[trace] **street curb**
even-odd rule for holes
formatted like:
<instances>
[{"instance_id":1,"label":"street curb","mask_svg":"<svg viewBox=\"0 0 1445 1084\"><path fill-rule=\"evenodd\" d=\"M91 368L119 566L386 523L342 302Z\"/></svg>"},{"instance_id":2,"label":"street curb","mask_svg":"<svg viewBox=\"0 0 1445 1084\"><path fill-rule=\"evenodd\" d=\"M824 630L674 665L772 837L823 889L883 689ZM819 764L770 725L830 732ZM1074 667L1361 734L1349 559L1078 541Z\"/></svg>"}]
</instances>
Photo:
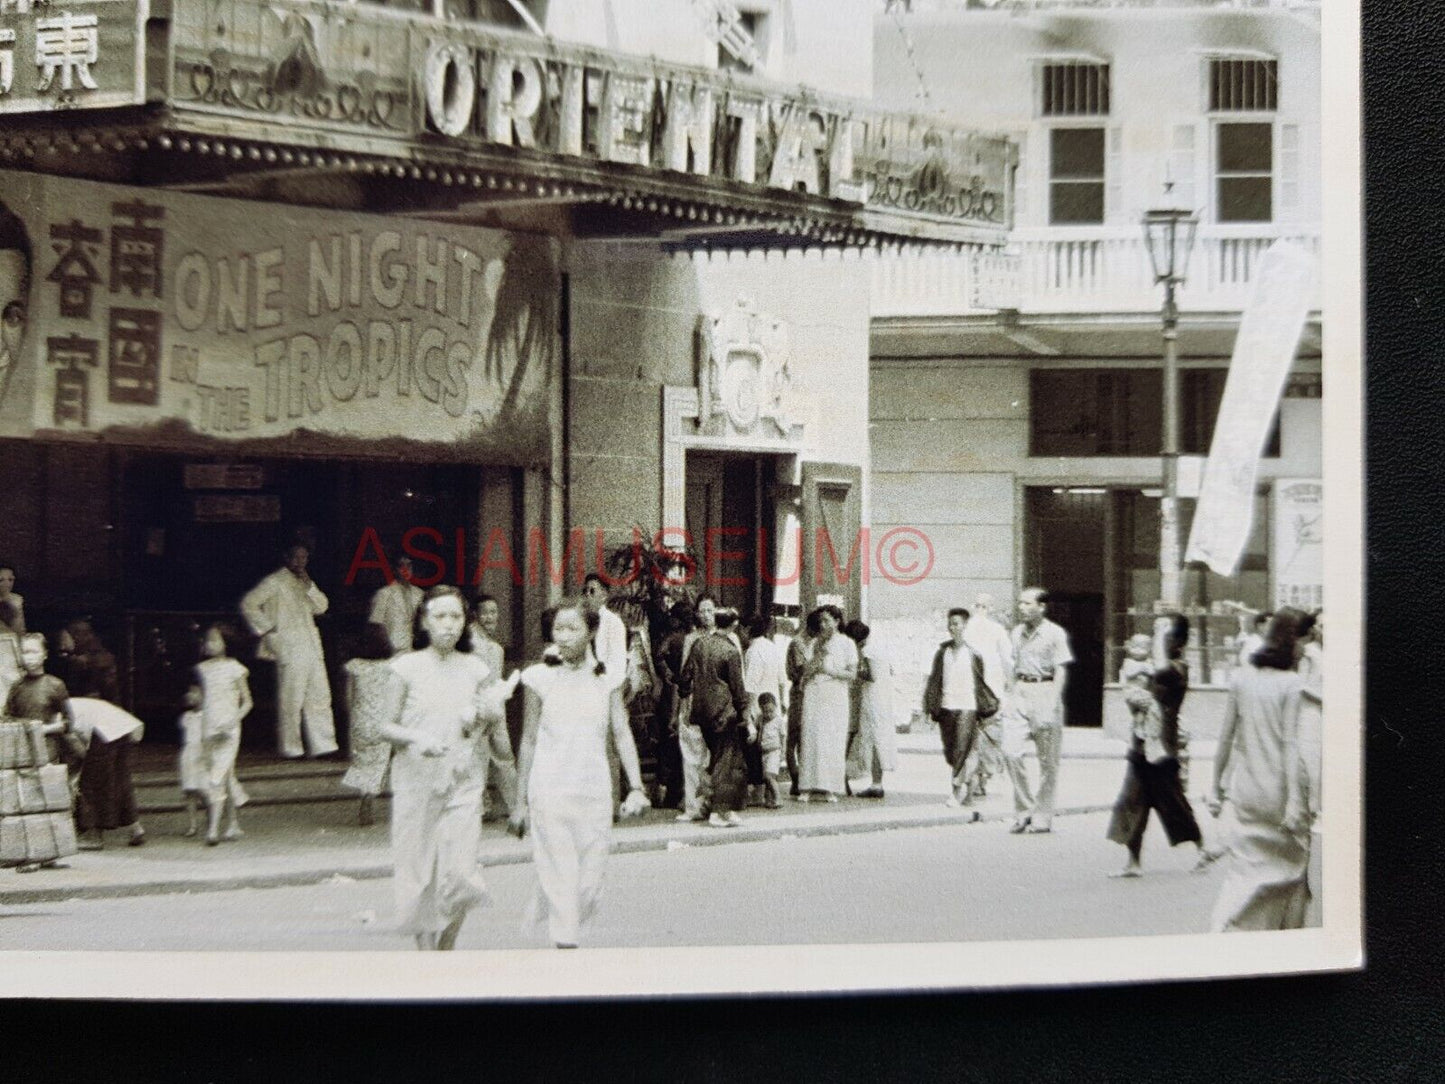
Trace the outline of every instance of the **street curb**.
<instances>
[{"instance_id":1,"label":"street curb","mask_svg":"<svg viewBox=\"0 0 1445 1084\"><path fill-rule=\"evenodd\" d=\"M158 895L207 893L252 888L304 887L323 883L337 877L355 881L390 878L394 867L388 862L345 867L331 865L321 868L283 872L246 874L202 880L166 880L142 883L0 890L0 905L64 902L95 899L112 899ZM670 851L784 839L870 833L906 829L1011 822L1014 814L992 814L970 821L957 812L864 821L823 821L799 826L716 829L699 826L695 838L614 838L610 854L629 854ZM484 856L479 864L484 868L526 864L532 862L530 850ZM1055 810L1055 818L1109 811L1113 804L1077 806Z\"/></svg>"}]
</instances>

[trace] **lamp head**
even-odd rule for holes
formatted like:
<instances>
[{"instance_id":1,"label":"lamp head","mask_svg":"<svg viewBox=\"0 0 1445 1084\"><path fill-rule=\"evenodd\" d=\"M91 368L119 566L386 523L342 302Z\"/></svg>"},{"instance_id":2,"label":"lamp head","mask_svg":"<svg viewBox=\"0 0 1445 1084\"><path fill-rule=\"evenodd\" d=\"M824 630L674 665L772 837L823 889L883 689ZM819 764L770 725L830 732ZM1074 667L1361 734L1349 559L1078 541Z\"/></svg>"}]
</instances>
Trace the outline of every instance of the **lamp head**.
<instances>
[{"instance_id":1,"label":"lamp head","mask_svg":"<svg viewBox=\"0 0 1445 1084\"><path fill-rule=\"evenodd\" d=\"M1183 208L1159 208L1146 211L1143 218L1146 245L1156 283L1161 282L1182 283L1186 277L1190 255L1194 241L1199 218L1191 211Z\"/></svg>"}]
</instances>

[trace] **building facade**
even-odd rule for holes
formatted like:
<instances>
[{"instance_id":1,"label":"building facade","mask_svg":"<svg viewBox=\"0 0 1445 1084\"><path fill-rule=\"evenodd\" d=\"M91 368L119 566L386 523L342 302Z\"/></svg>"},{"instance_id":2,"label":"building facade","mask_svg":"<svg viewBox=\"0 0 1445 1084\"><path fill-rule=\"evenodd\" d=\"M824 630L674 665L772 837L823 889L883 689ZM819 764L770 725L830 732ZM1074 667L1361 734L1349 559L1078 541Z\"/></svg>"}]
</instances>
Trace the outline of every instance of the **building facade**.
<instances>
[{"instance_id":1,"label":"building facade","mask_svg":"<svg viewBox=\"0 0 1445 1084\"><path fill-rule=\"evenodd\" d=\"M1 9L0 268L6 330L0 408L0 559L16 568L31 625L52 632L72 616L89 615L122 660L124 700L166 737L202 623L235 616L240 593L277 564L282 545L304 541L332 609L320 624L331 666L353 653L372 594L404 551L423 583L445 581L498 596L514 657L535 656L541 609L634 538L690 547L700 576L740 609L767 613L837 596L855 614L863 603L861 576L821 569L811 539L824 527L841 552L868 520L869 268L859 251L896 243L996 249L1010 226L1014 149L1007 139L869 104L872 4L862 2L594 3L333 4L320 0L177 0L163 9L115 0L42 5L16 0ZM256 671L258 713L269 703L264 665Z\"/></svg>"},{"instance_id":2,"label":"building facade","mask_svg":"<svg viewBox=\"0 0 1445 1084\"><path fill-rule=\"evenodd\" d=\"M1265 250L1282 238L1318 255L1320 228L1320 41L1317 4L1048 2L996 5L916 1L880 16L874 49L879 103L963 115L1018 142L1017 225L1004 252L908 255L879 261L874 280L870 416L873 531L911 524L928 533L937 556L933 573L919 586L874 585L870 616L904 644L929 638L942 610L988 592L1007 605L1026 584L1046 585L1078 655L1067 706L1071 723L1098 723L1127 635L1148 629L1159 596L1159 500L1161 489L1161 288L1153 280L1140 221L1146 208L1174 205L1198 212L1198 236L1179 296L1183 467L1207 453L1239 322ZM1251 539L1235 576L1225 578L1191 565L1184 574L1184 608L1194 621L1193 671L1198 725L1207 728L1221 706L1215 690L1228 680L1249 615L1284 604L1320 606L1321 360L1317 295L1259 470ZM1187 537L1193 501L1180 509Z\"/></svg>"}]
</instances>

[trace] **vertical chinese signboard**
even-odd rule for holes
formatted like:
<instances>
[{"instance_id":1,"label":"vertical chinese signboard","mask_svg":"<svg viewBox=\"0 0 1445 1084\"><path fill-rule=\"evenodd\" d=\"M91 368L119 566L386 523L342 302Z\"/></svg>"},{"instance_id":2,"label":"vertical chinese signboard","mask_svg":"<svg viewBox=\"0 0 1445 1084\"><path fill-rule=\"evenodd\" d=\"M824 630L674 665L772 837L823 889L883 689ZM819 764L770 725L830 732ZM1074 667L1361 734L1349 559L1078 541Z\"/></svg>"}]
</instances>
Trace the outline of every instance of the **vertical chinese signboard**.
<instances>
[{"instance_id":1,"label":"vertical chinese signboard","mask_svg":"<svg viewBox=\"0 0 1445 1084\"><path fill-rule=\"evenodd\" d=\"M70 108L109 108L140 103L144 98L143 34L148 4L142 0L0 0L0 114L37 113Z\"/></svg>"},{"instance_id":2,"label":"vertical chinese signboard","mask_svg":"<svg viewBox=\"0 0 1445 1084\"><path fill-rule=\"evenodd\" d=\"M1273 564L1274 602L1275 608L1289 606L1309 612L1323 607L1323 486L1319 479L1279 479L1274 482L1273 498Z\"/></svg>"}]
</instances>

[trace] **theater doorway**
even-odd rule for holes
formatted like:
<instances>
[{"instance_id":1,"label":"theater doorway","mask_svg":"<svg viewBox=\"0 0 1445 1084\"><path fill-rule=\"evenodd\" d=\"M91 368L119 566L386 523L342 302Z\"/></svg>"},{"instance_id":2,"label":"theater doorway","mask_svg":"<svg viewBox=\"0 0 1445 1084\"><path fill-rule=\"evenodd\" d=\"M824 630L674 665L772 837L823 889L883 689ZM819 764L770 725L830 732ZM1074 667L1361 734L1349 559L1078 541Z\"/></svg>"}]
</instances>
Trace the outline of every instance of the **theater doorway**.
<instances>
[{"instance_id":1,"label":"theater doorway","mask_svg":"<svg viewBox=\"0 0 1445 1084\"><path fill-rule=\"evenodd\" d=\"M712 594L722 606L734 607L742 617L773 612L778 577L778 502L788 498L787 486L780 486L779 456L688 449L685 458L685 523L692 555L697 564L697 590Z\"/></svg>"}]
</instances>

